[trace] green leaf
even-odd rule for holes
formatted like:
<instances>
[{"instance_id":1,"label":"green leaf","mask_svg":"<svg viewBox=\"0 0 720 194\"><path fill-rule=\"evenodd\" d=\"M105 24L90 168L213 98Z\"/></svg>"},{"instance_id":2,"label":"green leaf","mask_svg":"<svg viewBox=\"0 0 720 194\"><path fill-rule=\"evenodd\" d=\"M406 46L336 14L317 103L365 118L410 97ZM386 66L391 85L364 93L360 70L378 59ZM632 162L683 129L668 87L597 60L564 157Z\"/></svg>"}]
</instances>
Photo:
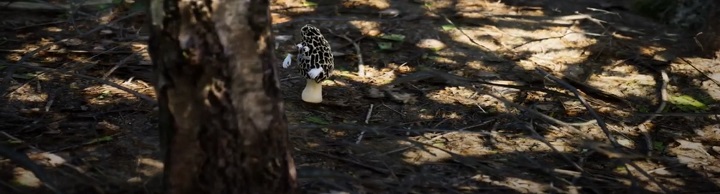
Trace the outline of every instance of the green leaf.
<instances>
[{"instance_id":1,"label":"green leaf","mask_svg":"<svg viewBox=\"0 0 720 194\"><path fill-rule=\"evenodd\" d=\"M653 149L658 150L664 150L665 148L665 144L664 146L663 142L655 141L653 141Z\"/></svg>"},{"instance_id":2,"label":"green leaf","mask_svg":"<svg viewBox=\"0 0 720 194\"><path fill-rule=\"evenodd\" d=\"M330 123L329 122L319 117L313 116L309 116L311 117L307 117L305 120L309 122L322 125L326 125Z\"/></svg>"},{"instance_id":3,"label":"green leaf","mask_svg":"<svg viewBox=\"0 0 720 194\"><path fill-rule=\"evenodd\" d=\"M391 50L392 48L392 43L390 42L378 42L378 47L382 50Z\"/></svg>"},{"instance_id":4,"label":"green leaf","mask_svg":"<svg viewBox=\"0 0 720 194\"><path fill-rule=\"evenodd\" d=\"M112 93L108 90L104 90L101 94L97 96L98 99L102 99L101 100L106 98L112 96Z\"/></svg>"},{"instance_id":5,"label":"green leaf","mask_svg":"<svg viewBox=\"0 0 720 194\"><path fill-rule=\"evenodd\" d=\"M382 39L390 40L398 42L400 42L404 41L405 37L405 35L397 34L383 34L378 37Z\"/></svg>"},{"instance_id":6,"label":"green leaf","mask_svg":"<svg viewBox=\"0 0 720 194\"><path fill-rule=\"evenodd\" d=\"M89 143L94 143L105 142L112 141L113 139L113 137L111 136L103 136L105 137L96 138L90 141Z\"/></svg>"},{"instance_id":7,"label":"green leaf","mask_svg":"<svg viewBox=\"0 0 720 194\"><path fill-rule=\"evenodd\" d=\"M457 29L457 27L456 26L451 24L446 24L448 25L443 25L442 28L444 31L448 31L450 30Z\"/></svg>"},{"instance_id":8,"label":"green leaf","mask_svg":"<svg viewBox=\"0 0 720 194\"><path fill-rule=\"evenodd\" d=\"M318 4L314 2L308 1L304 1L303 4L304 6L311 7L316 7Z\"/></svg>"},{"instance_id":9,"label":"green leaf","mask_svg":"<svg viewBox=\"0 0 720 194\"><path fill-rule=\"evenodd\" d=\"M5 141L10 144L20 144L24 143L23 141L19 140L11 140L13 139Z\"/></svg>"},{"instance_id":10,"label":"green leaf","mask_svg":"<svg viewBox=\"0 0 720 194\"><path fill-rule=\"evenodd\" d=\"M677 106L680 109L684 111L707 110L705 109L709 108L703 103L699 101L688 95L682 95L678 96L671 96L669 100L670 103Z\"/></svg>"}]
</instances>

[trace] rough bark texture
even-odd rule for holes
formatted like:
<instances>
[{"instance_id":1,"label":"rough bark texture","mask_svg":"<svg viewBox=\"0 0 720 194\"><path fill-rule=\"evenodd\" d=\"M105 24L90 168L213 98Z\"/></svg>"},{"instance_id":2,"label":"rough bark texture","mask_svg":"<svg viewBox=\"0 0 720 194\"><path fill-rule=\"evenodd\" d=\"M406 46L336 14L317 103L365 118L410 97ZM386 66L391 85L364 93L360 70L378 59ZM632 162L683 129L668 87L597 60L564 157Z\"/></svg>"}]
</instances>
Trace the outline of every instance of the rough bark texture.
<instances>
[{"instance_id":1,"label":"rough bark texture","mask_svg":"<svg viewBox=\"0 0 720 194\"><path fill-rule=\"evenodd\" d=\"M159 104L160 127L165 163L164 189L166 193L177 194L216 193L221 194L250 193L254 194L271 193L292 193L295 188L295 169L288 147L287 127L274 64L268 0L152 0L150 8L151 25L150 52L158 80L156 86Z\"/></svg>"},{"instance_id":2,"label":"rough bark texture","mask_svg":"<svg viewBox=\"0 0 720 194\"><path fill-rule=\"evenodd\" d=\"M707 17L706 23L700 31L700 33L697 37L698 43L703 46L701 52L708 57L715 57L720 58L720 3L714 2L712 5L712 10Z\"/></svg>"}]
</instances>

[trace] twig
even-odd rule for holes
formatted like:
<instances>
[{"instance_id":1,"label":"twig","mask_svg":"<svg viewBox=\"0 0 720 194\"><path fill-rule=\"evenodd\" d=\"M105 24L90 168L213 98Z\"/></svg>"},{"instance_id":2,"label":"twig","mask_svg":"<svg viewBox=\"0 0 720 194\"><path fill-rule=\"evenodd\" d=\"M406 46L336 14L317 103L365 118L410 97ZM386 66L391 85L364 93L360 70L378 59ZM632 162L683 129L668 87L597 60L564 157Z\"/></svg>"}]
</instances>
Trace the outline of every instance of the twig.
<instances>
[{"instance_id":1,"label":"twig","mask_svg":"<svg viewBox=\"0 0 720 194\"><path fill-rule=\"evenodd\" d=\"M660 104L655 111L653 115L651 115L637 126L637 127L644 136L645 144L645 148L647 151L646 155L650 156L653 148L652 139L650 135L646 124L649 124L653 119L658 116L654 114L662 113L665 108L667 104L668 99L667 86L669 82L669 77L667 74L665 69L660 69L660 74L662 81L661 85L657 89L660 95Z\"/></svg>"},{"instance_id":2,"label":"twig","mask_svg":"<svg viewBox=\"0 0 720 194\"><path fill-rule=\"evenodd\" d=\"M405 114L401 112L394 109L393 109L387 105L383 103L380 104L382 105L388 109L404 117L405 115Z\"/></svg>"},{"instance_id":3,"label":"twig","mask_svg":"<svg viewBox=\"0 0 720 194\"><path fill-rule=\"evenodd\" d=\"M53 21L51 22L39 23L27 25L26 26L22 26L13 28L13 30L17 31L20 30L27 28L37 27L41 26L57 24L65 23L67 21Z\"/></svg>"},{"instance_id":4,"label":"twig","mask_svg":"<svg viewBox=\"0 0 720 194\"><path fill-rule=\"evenodd\" d=\"M557 39L563 38L572 33L565 33L562 35L554 36L541 38L533 39L518 45L512 47L512 49L517 49L517 48L525 46L532 43L544 41L546 40Z\"/></svg>"},{"instance_id":5,"label":"twig","mask_svg":"<svg viewBox=\"0 0 720 194\"><path fill-rule=\"evenodd\" d=\"M128 88L116 83L107 80L94 77L75 73L65 71L56 69L42 67L30 65L20 64L22 65L16 64L7 64L0 62L0 64L9 66L10 67L14 67L27 68L41 71L45 71L55 73L69 75L94 81L108 85L129 93L134 95L139 98L148 102L153 105L156 105L157 103L153 98ZM33 62L28 64L34 64ZM39 65L38 63L34 65Z\"/></svg>"},{"instance_id":6,"label":"twig","mask_svg":"<svg viewBox=\"0 0 720 194\"><path fill-rule=\"evenodd\" d=\"M369 120L371 117L373 112L374 104L370 104L370 106L367 114L365 120L365 124L369 124Z\"/></svg>"},{"instance_id":7,"label":"twig","mask_svg":"<svg viewBox=\"0 0 720 194\"><path fill-rule=\"evenodd\" d=\"M118 48L124 45L119 45L104 51L102 51L82 61L88 61L93 59L103 54L106 54L113 51ZM44 75L46 73L44 72L40 74L37 74L39 75L33 77L32 79L27 81L19 87L18 87L10 93L10 95L14 94L16 92L21 88L33 81L38 79L39 77ZM61 67L66 65L71 66L78 65L75 63L71 63L69 64L65 64L61 65ZM85 69L90 68L92 68L93 65L89 66L91 67L85 67ZM52 50L48 51L45 52L51 52ZM80 52L82 51L77 51Z\"/></svg>"},{"instance_id":8,"label":"twig","mask_svg":"<svg viewBox=\"0 0 720 194\"><path fill-rule=\"evenodd\" d=\"M474 44L482 48L486 51L489 51L492 50L480 44L474 40L471 36L464 32L464 31L445 15L440 13L434 13L443 17L446 21L452 25L467 38Z\"/></svg>"},{"instance_id":9,"label":"twig","mask_svg":"<svg viewBox=\"0 0 720 194\"><path fill-rule=\"evenodd\" d=\"M328 29L327 29L331 34L344 39L351 43L354 46L356 54L357 54L358 62L358 72L357 72L359 77L365 77L365 67L360 47L356 42L347 36L345 35L340 35L333 32L332 30Z\"/></svg>"},{"instance_id":10,"label":"twig","mask_svg":"<svg viewBox=\"0 0 720 194\"><path fill-rule=\"evenodd\" d=\"M551 148L552 151L560 155L562 159L569 163L570 164L575 168L581 172L585 172L585 170L579 165L564 154L562 154L559 150L542 136L535 130L531 122L530 125L524 128L531 132L532 136L536 139L540 141L547 146Z\"/></svg>"},{"instance_id":11,"label":"twig","mask_svg":"<svg viewBox=\"0 0 720 194\"><path fill-rule=\"evenodd\" d=\"M131 58L138 56L137 52L139 52L145 49L145 48L142 49L126 57L119 62L109 70L103 75L102 79L106 79L108 77L117 69L121 66L128 62Z\"/></svg>"},{"instance_id":12,"label":"twig","mask_svg":"<svg viewBox=\"0 0 720 194\"><path fill-rule=\"evenodd\" d=\"M614 148L625 148L620 144L616 140L612 135L605 122L594 110L581 96L576 88L564 81L553 76L539 67L536 67L535 70L545 77L553 81L557 84L572 92L578 99L586 108L591 115L596 119L598 124L601 129L606 135ZM668 189L656 180L646 172L640 168L633 162L626 158L620 158L627 164L628 164L637 170L642 174L647 177L650 181L654 183L662 190L666 193L670 193Z\"/></svg>"},{"instance_id":13,"label":"twig","mask_svg":"<svg viewBox=\"0 0 720 194\"><path fill-rule=\"evenodd\" d=\"M14 66L10 65L10 66L5 73L5 77L3 79L0 83L0 96L5 96L5 93L8 87L9 81L14 73L17 67L24 67L22 64L26 62L30 58L36 54L41 51L46 50L55 45L66 42L71 39L63 39L56 42L52 42L47 44L32 51L26 54L17 61ZM79 35L79 37L83 37L101 30L103 28L119 21L127 19L142 14L139 12L135 12L120 18L116 20L112 21L107 24L98 26L86 32Z\"/></svg>"},{"instance_id":14,"label":"twig","mask_svg":"<svg viewBox=\"0 0 720 194\"><path fill-rule=\"evenodd\" d=\"M375 167L352 160L332 155L312 150L304 150L304 151L315 154L327 157L333 159L341 161L350 163L358 166L363 167L372 171L374 171L385 175L389 175L389 171Z\"/></svg>"},{"instance_id":15,"label":"twig","mask_svg":"<svg viewBox=\"0 0 720 194\"><path fill-rule=\"evenodd\" d=\"M365 124L369 124L369 120L371 117L373 112L374 104L370 104L370 106L367 114L365 120ZM365 133L366 133L366 130L362 130L355 143L358 144L362 141L363 138Z\"/></svg>"},{"instance_id":16,"label":"twig","mask_svg":"<svg viewBox=\"0 0 720 194\"><path fill-rule=\"evenodd\" d=\"M102 138L108 138L106 137L114 138L123 134L124 133L118 133L107 136L104 136L100 138L96 138L86 142L78 144L71 145L56 149L51 151L52 152L58 152L67 150L72 149L81 148L79 147L87 146L95 144L102 142L106 142L107 141Z\"/></svg>"},{"instance_id":17,"label":"twig","mask_svg":"<svg viewBox=\"0 0 720 194\"><path fill-rule=\"evenodd\" d=\"M677 57L680 59L684 62L690 66L695 70L705 77L709 79L718 86L720 86L720 83L719 83L714 79L710 77L702 71L700 70L687 60L686 59L682 57Z\"/></svg>"},{"instance_id":18,"label":"twig","mask_svg":"<svg viewBox=\"0 0 720 194\"><path fill-rule=\"evenodd\" d=\"M0 145L0 155L6 157L12 161L17 163L33 173L42 183L46 187L52 191L57 194L63 193L56 188L56 187L51 184L50 179L44 169L38 165L23 153L19 153L9 148ZM6 137L15 141L25 142L1 130L0 133ZM40 150L35 147L30 145L28 146L33 149Z\"/></svg>"},{"instance_id":19,"label":"twig","mask_svg":"<svg viewBox=\"0 0 720 194\"><path fill-rule=\"evenodd\" d=\"M612 135L611 131L607 128L607 124L605 122L594 110L585 100L580 94L576 88L564 81L554 76L543 70L539 67L535 67L536 71L543 76L551 80L566 89L573 93L578 100L584 105L590 114L594 117L601 129L606 135L611 144L615 147L625 147L620 144L617 141Z\"/></svg>"},{"instance_id":20,"label":"twig","mask_svg":"<svg viewBox=\"0 0 720 194\"><path fill-rule=\"evenodd\" d=\"M478 124L468 126L458 129L458 131L462 131L473 128L485 125L489 123L494 121L496 119L490 119L488 120Z\"/></svg>"}]
</instances>

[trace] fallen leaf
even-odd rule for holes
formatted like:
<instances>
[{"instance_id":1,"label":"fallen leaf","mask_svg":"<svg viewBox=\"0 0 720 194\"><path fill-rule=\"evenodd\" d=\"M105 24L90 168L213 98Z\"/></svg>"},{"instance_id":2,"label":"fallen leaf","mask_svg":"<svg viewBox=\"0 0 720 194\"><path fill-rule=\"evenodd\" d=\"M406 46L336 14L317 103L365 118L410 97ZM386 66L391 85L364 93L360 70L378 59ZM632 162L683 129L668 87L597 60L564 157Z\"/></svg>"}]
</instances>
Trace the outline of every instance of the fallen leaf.
<instances>
[{"instance_id":1,"label":"fallen leaf","mask_svg":"<svg viewBox=\"0 0 720 194\"><path fill-rule=\"evenodd\" d=\"M378 37L382 39L390 40L398 42L400 42L404 41L405 37L404 35L398 34L383 34Z\"/></svg>"},{"instance_id":2,"label":"fallen leaf","mask_svg":"<svg viewBox=\"0 0 720 194\"><path fill-rule=\"evenodd\" d=\"M702 143L690 142L691 141L681 140L676 140L676 141L681 144L675 148L682 149L694 150L699 151L709 156L711 155L705 150L705 149Z\"/></svg>"},{"instance_id":3,"label":"fallen leaf","mask_svg":"<svg viewBox=\"0 0 720 194\"><path fill-rule=\"evenodd\" d=\"M677 106L682 110L704 110L708 108L706 105L699 101L688 95L682 95L678 96L670 96L669 102Z\"/></svg>"},{"instance_id":4,"label":"fallen leaf","mask_svg":"<svg viewBox=\"0 0 720 194\"><path fill-rule=\"evenodd\" d=\"M65 163L66 161L65 159L60 156L57 155L49 152L42 152L44 153L40 153L39 155L44 158L46 165L53 167L56 167Z\"/></svg>"},{"instance_id":5,"label":"fallen leaf","mask_svg":"<svg viewBox=\"0 0 720 194\"><path fill-rule=\"evenodd\" d=\"M442 28L445 32L446 31L452 30L458 28L454 25L448 24L447 25L443 25Z\"/></svg>"},{"instance_id":6,"label":"fallen leaf","mask_svg":"<svg viewBox=\"0 0 720 194\"><path fill-rule=\"evenodd\" d=\"M425 49L430 49L436 51L446 48L446 45L442 42L440 40L432 39L421 39L416 45L417 47Z\"/></svg>"},{"instance_id":7,"label":"fallen leaf","mask_svg":"<svg viewBox=\"0 0 720 194\"><path fill-rule=\"evenodd\" d=\"M382 50L392 50L392 43L390 42L378 42L378 47Z\"/></svg>"},{"instance_id":8,"label":"fallen leaf","mask_svg":"<svg viewBox=\"0 0 720 194\"><path fill-rule=\"evenodd\" d=\"M30 171L26 170L22 168L15 168L14 170L14 174L15 176L13 180L13 183L24 186L29 187L40 187L42 184L40 180Z\"/></svg>"}]
</instances>

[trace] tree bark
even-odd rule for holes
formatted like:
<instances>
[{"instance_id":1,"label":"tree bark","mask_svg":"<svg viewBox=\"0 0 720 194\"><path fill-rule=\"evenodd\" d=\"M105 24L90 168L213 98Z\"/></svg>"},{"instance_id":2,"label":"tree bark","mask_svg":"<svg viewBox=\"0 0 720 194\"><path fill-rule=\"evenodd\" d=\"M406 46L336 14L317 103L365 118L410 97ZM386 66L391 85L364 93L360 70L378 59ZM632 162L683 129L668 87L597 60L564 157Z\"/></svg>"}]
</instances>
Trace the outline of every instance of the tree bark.
<instances>
[{"instance_id":1,"label":"tree bark","mask_svg":"<svg viewBox=\"0 0 720 194\"><path fill-rule=\"evenodd\" d=\"M229 194L250 193L254 194L273 193L293 193L296 187L294 164L288 148L287 125L274 63L272 34L267 0L150 0L151 32L149 50L157 78L156 89L159 106L159 127L165 165L163 182L165 194L194 194L198 193Z\"/></svg>"},{"instance_id":2,"label":"tree bark","mask_svg":"<svg viewBox=\"0 0 720 194\"><path fill-rule=\"evenodd\" d=\"M706 57L720 58L720 20L716 19L720 16L720 3L714 2L707 2L708 6L711 7L711 10L705 18L707 18L706 22L696 37L697 41L696 43L702 46L701 53Z\"/></svg>"}]
</instances>

